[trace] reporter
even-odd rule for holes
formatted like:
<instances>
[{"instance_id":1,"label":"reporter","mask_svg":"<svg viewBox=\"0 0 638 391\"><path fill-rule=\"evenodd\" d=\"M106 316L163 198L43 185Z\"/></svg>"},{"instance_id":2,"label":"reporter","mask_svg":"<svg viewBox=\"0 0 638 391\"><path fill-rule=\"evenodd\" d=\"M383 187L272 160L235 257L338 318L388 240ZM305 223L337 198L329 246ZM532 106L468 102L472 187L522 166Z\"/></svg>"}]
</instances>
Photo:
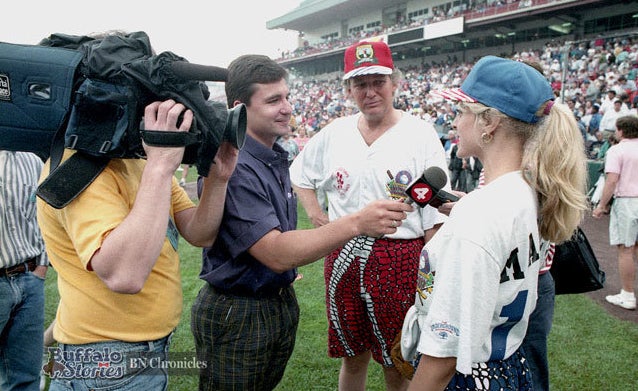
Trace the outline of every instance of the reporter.
<instances>
[{"instance_id":1,"label":"reporter","mask_svg":"<svg viewBox=\"0 0 638 391\"><path fill-rule=\"evenodd\" d=\"M191 308L191 326L199 360L208 364L200 370L199 390L273 390L280 381L294 347L299 318L299 308L293 286L298 267L320 260L331 251L359 235L376 237L394 233L414 208L401 202L383 199L370 202L361 210L311 230L297 230L297 197L293 191L289 174L288 153L276 142L277 138L290 132L289 125L292 108L288 99L289 93L286 69L266 56L258 55L242 55L230 63L226 92L229 107L245 103L247 112L246 143L239 155L237 167L230 180L223 220L219 236L213 245L204 250L201 277L205 282Z\"/></svg>"}]
</instances>

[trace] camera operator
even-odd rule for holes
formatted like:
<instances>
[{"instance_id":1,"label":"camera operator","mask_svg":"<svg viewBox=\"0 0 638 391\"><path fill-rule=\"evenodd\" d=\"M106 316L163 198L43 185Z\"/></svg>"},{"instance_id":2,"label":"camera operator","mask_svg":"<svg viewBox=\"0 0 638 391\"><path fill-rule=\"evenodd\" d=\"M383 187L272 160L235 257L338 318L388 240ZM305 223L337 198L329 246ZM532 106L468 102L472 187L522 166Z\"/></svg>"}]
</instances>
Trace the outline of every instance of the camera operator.
<instances>
[{"instance_id":1,"label":"camera operator","mask_svg":"<svg viewBox=\"0 0 638 391\"><path fill-rule=\"evenodd\" d=\"M165 369L152 368L136 369L129 358L133 354L160 355L168 351L171 335L179 321L182 310L182 292L180 278L178 247L179 233L194 246L210 246L215 241L222 215L228 181L236 165L238 150L227 143L222 143L207 177L203 181L203 191L197 206L189 198L174 176L184 154L184 147L154 147L144 144L147 159L111 159L106 167L79 196L62 209L56 209L38 198L38 218L51 263L57 272L60 301L55 321L54 336L59 345L51 356L56 360L51 376L51 390L74 388L107 388L131 390L147 389L160 390L167 388L168 376ZM187 132L192 124L193 112L173 100L152 103L145 107L144 121L146 130ZM48 162L40 180L49 174ZM74 151L66 149L64 159L68 158ZM183 120L178 127L178 118L183 112ZM92 356L86 352L98 352Z\"/></svg>"}]
</instances>

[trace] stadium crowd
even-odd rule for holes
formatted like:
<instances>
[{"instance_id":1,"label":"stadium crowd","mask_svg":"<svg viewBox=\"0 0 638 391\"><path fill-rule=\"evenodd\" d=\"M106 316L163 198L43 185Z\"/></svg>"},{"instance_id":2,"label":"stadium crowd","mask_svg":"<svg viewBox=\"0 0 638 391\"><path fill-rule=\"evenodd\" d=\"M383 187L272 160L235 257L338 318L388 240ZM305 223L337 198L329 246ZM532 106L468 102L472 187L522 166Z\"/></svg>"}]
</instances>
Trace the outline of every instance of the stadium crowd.
<instances>
[{"instance_id":1,"label":"stadium crowd","mask_svg":"<svg viewBox=\"0 0 638 391\"><path fill-rule=\"evenodd\" d=\"M534 50L512 53L511 58L540 64L555 93L571 106L578 121L591 157L600 158L592 148L601 146L601 135L605 139L610 136L603 131L605 114L612 117L615 111L613 101L621 101L619 114L632 113L637 116L638 92L636 85L636 76L638 72L638 36L625 36L603 39L595 39L572 47L567 62L562 61L563 42L548 42L542 50ZM455 57L449 56L447 61L439 63L433 62L402 69L404 76L400 90L395 98L395 106L433 123L439 132L444 143L455 114L455 107L430 92L451 87L458 87L475 62L459 62ZM290 97L293 108L293 137L297 135L301 127L310 138L335 118L356 112L356 107L345 96L340 78L324 80L298 78L291 83ZM566 74L563 86L562 72ZM567 69L562 69L565 62ZM599 130L602 134L596 135Z\"/></svg>"},{"instance_id":2,"label":"stadium crowd","mask_svg":"<svg viewBox=\"0 0 638 391\"><path fill-rule=\"evenodd\" d=\"M349 35L341 38L326 36L322 42L314 43L304 40L302 45L294 50L281 52L281 59L287 59L296 58L340 48L344 48L357 41L393 32L419 27L453 18L463 16L467 19L484 16L485 12L497 13L511 11L512 8L517 9L530 7L538 3L546 3L548 0L473 0L466 4L460 4L453 6L449 3L444 5L432 7L431 12L425 13L407 18L401 14L397 14L395 23L389 26L380 25L364 29L363 26L352 28Z\"/></svg>"}]
</instances>

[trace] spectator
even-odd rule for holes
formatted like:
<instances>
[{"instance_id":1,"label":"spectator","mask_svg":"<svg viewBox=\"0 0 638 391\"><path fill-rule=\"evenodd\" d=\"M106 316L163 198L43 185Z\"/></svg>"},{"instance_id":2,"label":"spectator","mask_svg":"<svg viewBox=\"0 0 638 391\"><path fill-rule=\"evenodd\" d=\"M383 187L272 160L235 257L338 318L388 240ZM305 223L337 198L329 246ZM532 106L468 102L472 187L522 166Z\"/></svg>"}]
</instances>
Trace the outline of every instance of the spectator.
<instances>
[{"instance_id":1,"label":"spectator","mask_svg":"<svg viewBox=\"0 0 638 391\"><path fill-rule=\"evenodd\" d=\"M621 102L621 113L624 115L628 114L630 109L632 105L632 103L630 99L629 94L625 92L620 93L618 98Z\"/></svg>"},{"instance_id":2,"label":"spectator","mask_svg":"<svg viewBox=\"0 0 638 391\"><path fill-rule=\"evenodd\" d=\"M48 259L36 217L36 207L35 192L43 163L35 154L0 150L0 190L2 194L0 202L0 302L0 362L0 390L39 390L42 361L44 324L44 281L48 267Z\"/></svg>"},{"instance_id":3,"label":"spectator","mask_svg":"<svg viewBox=\"0 0 638 391\"><path fill-rule=\"evenodd\" d=\"M595 102L597 101L600 95L600 90L596 83L592 83L589 79L587 79L582 82L586 85L586 87L585 96L586 100L590 101Z\"/></svg>"},{"instance_id":4,"label":"spectator","mask_svg":"<svg viewBox=\"0 0 638 391\"><path fill-rule=\"evenodd\" d=\"M604 98L602 99L599 112L603 115L607 112L612 110L614 106L614 103L617 99L617 92L613 89L608 89Z\"/></svg>"},{"instance_id":5,"label":"spectator","mask_svg":"<svg viewBox=\"0 0 638 391\"><path fill-rule=\"evenodd\" d=\"M302 126L297 129L297 135L294 139L294 140L298 147L299 152L301 152L310 138L307 133L306 129Z\"/></svg>"},{"instance_id":6,"label":"spectator","mask_svg":"<svg viewBox=\"0 0 638 391\"><path fill-rule=\"evenodd\" d=\"M587 155L589 159L598 159L599 153L606 141L604 138L602 131L596 131L595 136L595 140L588 142Z\"/></svg>"},{"instance_id":7,"label":"spectator","mask_svg":"<svg viewBox=\"0 0 638 391\"><path fill-rule=\"evenodd\" d=\"M601 119L600 125L599 129L603 132L603 136L606 140L615 133L616 127L616 120L622 115L622 103L619 99L615 99L613 103L613 107L611 110L607 110L603 115Z\"/></svg>"},{"instance_id":8,"label":"spectator","mask_svg":"<svg viewBox=\"0 0 638 391\"><path fill-rule=\"evenodd\" d=\"M636 310L636 297L634 291L634 286L636 278L636 246L638 239L638 117L630 116L619 117L616 123L616 134L620 142L608 149L605 164L605 183L600 201L592 213L594 218L599 218L604 214L609 212L609 202L614 198L611 208L609 228L610 245L618 247L618 267L621 283L621 290L619 294L605 296L609 303L630 310Z\"/></svg>"},{"instance_id":9,"label":"spectator","mask_svg":"<svg viewBox=\"0 0 638 391\"><path fill-rule=\"evenodd\" d=\"M184 165L180 165L181 170L181 174L179 182L180 187L184 187L186 183L186 181L189 171L192 166L192 164L182 164Z\"/></svg>"},{"instance_id":10,"label":"spectator","mask_svg":"<svg viewBox=\"0 0 638 391\"><path fill-rule=\"evenodd\" d=\"M637 90L636 84L634 80L628 80L626 76L624 75L620 75L618 79L620 85L624 92L625 92L630 95L631 94Z\"/></svg>"},{"instance_id":11,"label":"spectator","mask_svg":"<svg viewBox=\"0 0 638 391\"><path fill-rule=\"evenodd\" d=\"M606 155L608 150L611 146L616 145L619 141L616 136L615 134L610 136L607 140L606 139L598 152L596 159L601 160L605 160Z\"/></svg>"},{"instance_id":12,"label":"spectator","mask_svg":"<svg viewBox=\"0 0 638 391\"><path fill-rule=\"evenodd\" d=\"M293 133L292 127L289 132L281 136L277 139L277 143L286 151L288 155L287 157L289 164L293 161L299 153L299 148L294 138Z\"/></svg>"},{"instance_id":13,"label":"spectator","mask_svg":"<svg viewBox=\"0 0 638 391\"><path fill-rule=\"evenodd\" d=\"M464 160L458 156L458 143L454 143L450 151L450 157L448 166L450 177L450 183L453 190L466 192L466 174Z\"/></svg>"},{"instance_id":14,"label":"spectator","mask_svg":"<svg viewBox=\"0 0 638 391\"><path fill-rule=\"evenodd\" d=\"M444 145L444 149L446 152L450 151L451 148L453 144L457 141L455 132L453 131L455 130L449 130L447 134L447 138Z\"/></svg>"},{"instance_id":15,"label":"spectator","mask_svg":"<svg viewBox=\"0 0 638 391\"><path fill-rule=\"evenodd\" d=\"M467 183L466 188L467 192L473 191L478 185L481 171L483 170L483 166L480 160L477 158L471 156L468 158L466 158L467 162L466 167L467 172L466 175L466 179Z\"/></svg>"},{"instance_id":16,"label":"spectator","mask_svg":"<svg viewBox=\"0 0 638 391\"><path fill-rule=\"evenodd\" d=\"M449 167L449 165L451 158L451 154L453 146L458 142L458 138L455 131L451 129L448 133L448 139L444 144L444 148L446 157L446 161Z\"/></svg>"},{"instance_id":17,"label":"spectator","mask_svg":"<svg viewBox=\"0 0 638 391\"><path fill-rule=\"evenodd\" d=\"M600 127L600 123L602 118L602 114L600 114L599 109L599 105L595 103L592 107L592 114L588 124L587 131L588 135L591 136L595 136L596 132L598 131Z\"/></svg>"}]
</instances>

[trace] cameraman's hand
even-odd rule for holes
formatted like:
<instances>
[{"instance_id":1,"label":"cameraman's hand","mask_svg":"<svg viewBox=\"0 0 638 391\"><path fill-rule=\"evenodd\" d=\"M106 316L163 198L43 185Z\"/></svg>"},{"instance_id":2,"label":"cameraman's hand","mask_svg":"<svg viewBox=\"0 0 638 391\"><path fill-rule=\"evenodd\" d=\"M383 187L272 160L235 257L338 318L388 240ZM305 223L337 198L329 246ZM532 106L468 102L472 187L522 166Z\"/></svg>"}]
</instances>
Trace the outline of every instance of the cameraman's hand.
<instances>
[{"instance_id":1,"label":"cameraman's hand","mask_svg":"<svg viewBox=\"0 0 638 391\"><path fill-rule=\"evenodd\" d=\"M200 247L211 247L217 236L223 215L228 182L236 166L239 150L228 142L222 142L209 169L208 175L198 182L199 203L196 209L189 209L176 214L176 221L181 234L190 244Z\"/></svg>"},{"instance_id":2,"label":"cameraman's hand","mask_svg":"<svg viewBox=\"0 0 638 391\"><path fill-rule=\"evenodd\" d=\"M162 131L179 131L186 132L190 129L193 119L193 112L189 110L182 104L171 99L161 102L157 101L146 106L144 114L144 124L145 130ZM143 145L148 161L156 165L166 165L172 174L178 167L182 160L185 148L183 147L164 147L150 146L145 143ZM178 129L177 124L179 116L184 113L182 122Z\"/></svg>"},{"instance_id":3,"label":"cameraman's hand","mask_svg":"<svg viewBox=\"0 0 638 391\"><path fill-rule=\"evenodd\" d=\"M227 182L234 171L237 162L239 150L233 146L231 142L222 142L218 150L214 159L214 164L211 165L208 177L210 179L216 179Z\"/></svg>"}]
</instances>

